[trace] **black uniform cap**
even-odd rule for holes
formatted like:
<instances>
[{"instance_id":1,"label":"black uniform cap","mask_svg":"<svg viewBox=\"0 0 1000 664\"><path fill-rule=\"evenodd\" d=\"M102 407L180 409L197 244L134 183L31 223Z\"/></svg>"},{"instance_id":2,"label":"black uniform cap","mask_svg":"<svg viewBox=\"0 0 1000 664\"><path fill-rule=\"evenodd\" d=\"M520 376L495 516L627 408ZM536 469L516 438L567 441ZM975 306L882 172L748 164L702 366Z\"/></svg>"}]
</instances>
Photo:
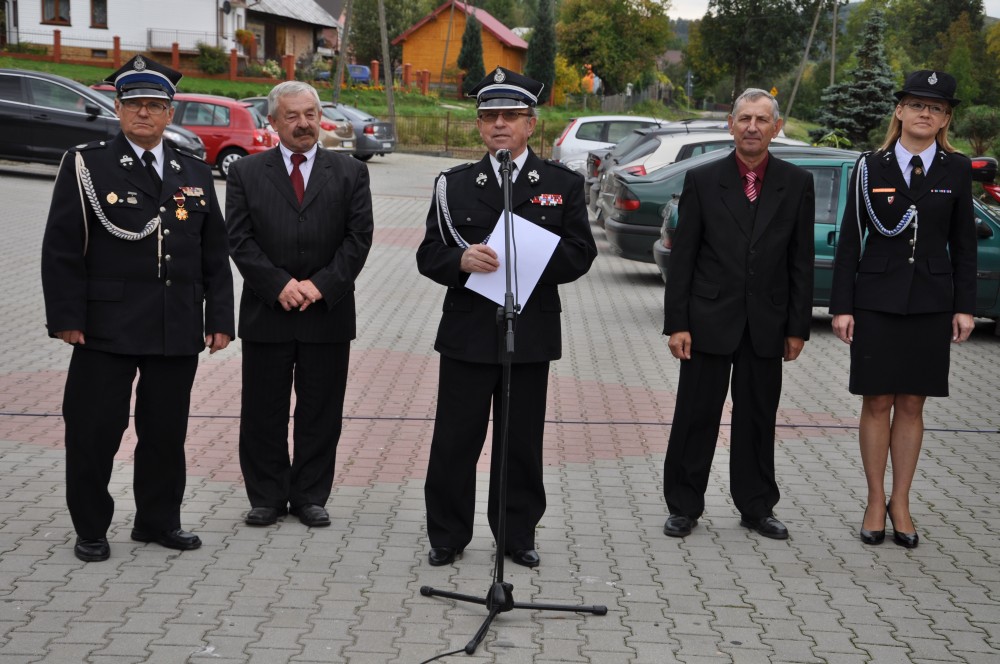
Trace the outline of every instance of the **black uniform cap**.
<instances>
[{"instance_id":1,"label":"black uniform cap","mask_svg":"<svg viewBox=\"0 0 1000 664\"><path fill-rule=\"evenodd\" d=\"M106 78L105 82L115 85L118 96L122 99L145 97L159 98L171 100L176 92L176 85L182 77L181 73L147 58L141 55L136 55L126 64Z\"/></svg>"},{"instance_id":2,"label":"black uniform cap","mask_svg":"<svg viewBox=\"0 0 1000 664\"><path fill-rule=\"evenodd\" d=\"M899 100L908 95L926 98L932 98L945 100L953 107L960 103L959 99L953 98L957 87L956 78L944 72L928 70L919 70L912 73L907 77L902 90L895 92L894 96Z\"/></svg>"},{"instance_id":3,"label":"black uniform cap","mask_svg":"<svg viewBox=\"0 0 1000 664\"><path fill-rule=\"evenodd\" d=\"M466 96L477 98L477 108L487 108L500 110L533 107L538 103L538 98L544 88L544 84L523 75L499 66L491 72L471 91Z\"/></svg>"}]
</instances>

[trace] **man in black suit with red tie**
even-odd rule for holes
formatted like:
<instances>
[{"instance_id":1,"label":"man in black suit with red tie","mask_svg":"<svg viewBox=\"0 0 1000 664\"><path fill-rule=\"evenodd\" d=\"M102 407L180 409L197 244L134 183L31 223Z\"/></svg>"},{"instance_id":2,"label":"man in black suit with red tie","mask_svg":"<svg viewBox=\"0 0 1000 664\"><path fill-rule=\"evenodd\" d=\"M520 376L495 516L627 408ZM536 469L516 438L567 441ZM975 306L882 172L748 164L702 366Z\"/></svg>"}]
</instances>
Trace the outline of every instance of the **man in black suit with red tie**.
<instances>
[{"instance_id":1,"label":"man in black suit with red tie","mask_svg":"<svg viewBox=\"0 0 1000 664\"><path fill-rule=\"evenodd\" d=\"M356 336L354 285L372 244L373 222L368 170L364 164L348 156L327 151L319 145L320 100L313 86L292 80L276 86L269 94L269 120L280 136L280 147L235 162L228 173L226 206L231 255L244 279L238 330L242 342L243 370L240 439L240 462L251 507L246 517L247 525L268 526L290 511L307 527L330 526L326 503L332 488L349 364L350 343ZM293 388L296 395L292 459L288 453L289 409Z\"/></svg>"},{"instance_id":2,"label":"man in black suit with red tie","mask_svg":"<svg viewBox=\"0 0 1000 664\"><path fill-rule=\"evenodd\" d=\"M731 376L733 405L730 445L730 489L743 526L770 538L787 539L788 529L772 515L780 496L774 474L774 429L781 388L782 361L796 360L810 334L813 265L814 185L809 172L769 155L767 147L783 126L776 100L764 90L749 89L737 98L728 120L736 150L726 158L688 171L679 204L679 219L667 275L664 329L672 355L681 361L676 404L664 467L664 493L669 512L663 533L679 538L689 534L704 510L704 498Z\"/></svg>"}]
</instances>

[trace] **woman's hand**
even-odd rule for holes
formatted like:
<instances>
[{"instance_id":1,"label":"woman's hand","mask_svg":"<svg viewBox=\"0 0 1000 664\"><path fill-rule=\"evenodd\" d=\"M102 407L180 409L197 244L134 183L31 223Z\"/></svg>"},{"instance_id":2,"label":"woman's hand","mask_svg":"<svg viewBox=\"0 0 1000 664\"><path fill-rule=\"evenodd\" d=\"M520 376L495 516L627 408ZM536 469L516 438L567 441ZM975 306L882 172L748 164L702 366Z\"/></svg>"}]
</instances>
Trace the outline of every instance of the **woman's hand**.
<instances>
[{"instance_id":1,"label":"woman's hand","mask_svg":"<svg viewBox=\"0 0 1000 664\"><path fill-rule=\"evenodd\" d=\"M974 323L973 316L969 314L956 313L953 317L952 325L953 331L952 338L952 342L957 343L962 343L968 339L974 327Z\"/></svg>"},{"instance_id":2,"label":"woman's hand","mask_svg":"<svg viewBox=\"0 0 1000 664\"><path fill-rule=\"evenodd\" d=\"M852 314L841 314L833 316L832 324L832 328L835 335L839 339L847 344L851 344L853 340L854 326L854 319Z\"/></svg>"}]
</instances>

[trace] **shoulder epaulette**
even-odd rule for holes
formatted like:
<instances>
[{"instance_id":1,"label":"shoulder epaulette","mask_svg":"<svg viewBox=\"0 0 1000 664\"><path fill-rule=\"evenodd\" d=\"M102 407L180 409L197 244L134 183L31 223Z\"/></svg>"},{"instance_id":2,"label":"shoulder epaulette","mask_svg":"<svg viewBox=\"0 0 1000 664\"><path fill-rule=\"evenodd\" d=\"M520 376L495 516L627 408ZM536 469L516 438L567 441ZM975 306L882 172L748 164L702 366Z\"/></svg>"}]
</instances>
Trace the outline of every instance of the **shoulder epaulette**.
<instances>
[{"instance_id":1,"label":"shoulder epaulette","mask_svg":"<svg viewBox=\"0 0 1000 664\"><path fill-rule=\"evenodd\" d=\"M456 173L474 166L476 162L468 162L445 169L441 173L442 175Z\"/></svg>"},{"instance_id":2,"label":"shoulder epaulette","mask_svg":"<svg viewBox=\"0 0 1000 664\"><path fill-rule=\"evenodd\" d=\"M204 159L201 157L176 146L172 146L175 152L182 156L196 160L200 162L204 162Z\"/></svg>"},{"instance_id":3,"label":"shoulder epaulette","mask_svg":"<svg viewBox=\"0 0 1000 664\"><path fill-rule=\"evenodd\" d=\"M83 151L107 147L110 141L91 141L93 142L81 144L76 146L71 149L78 151Z\"/></svg>"}]
</instances>

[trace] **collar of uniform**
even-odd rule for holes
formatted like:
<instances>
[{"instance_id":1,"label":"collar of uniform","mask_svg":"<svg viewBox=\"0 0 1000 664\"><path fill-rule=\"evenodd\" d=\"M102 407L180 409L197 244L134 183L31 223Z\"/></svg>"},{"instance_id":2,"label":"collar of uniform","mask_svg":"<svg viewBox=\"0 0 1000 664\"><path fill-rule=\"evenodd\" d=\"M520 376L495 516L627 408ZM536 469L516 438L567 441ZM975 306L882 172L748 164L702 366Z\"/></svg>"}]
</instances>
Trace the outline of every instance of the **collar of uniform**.
<instances>
[{"instance_id":1,"label":"collar of uniform","mask_svg":"<svg viewBox=\"0 0 1000 664\"><path fill-rule=\"evenodd\" d=\"M910 163L913 156L918 156L921 158L925 175L929 172L937 152L938 147L936 141L917 155L911 153L902 146L901 142L897 140L894 147L894 153L898 164L907 182L909 182L909 171L912 169Z\"/></svg>"},{"instance_id":2,"label":"collar of uniform","mask_svg":"<svg viewBox=\"0 0 1000 664\"><path fill-rule=\"evenodd\" d=\"M152 152L155 158L155 167L162 180L163 177L164 159L164 149L162 140L153 148L148 150L134 143L126 136L126 140L129 144L139 159L141 167L145 165L142 161L142 155L147 151Z\"/></svg>"},{"instance_id":3,"label":"collar of uniform","mask_svg":"<svg viewBox=\"0 0 1000 664\"><path fill-rule=\"evenodd\" d=\"M524 165L527 160L529 152L526 147L520 155L512 160L516 168L511 172L511 181L515 182L518 176L524 169ZM491 152L489 156L493 170L498 182L502 185L502 180L500 174L500 163Z\"/></svg>"}]
</instances>

